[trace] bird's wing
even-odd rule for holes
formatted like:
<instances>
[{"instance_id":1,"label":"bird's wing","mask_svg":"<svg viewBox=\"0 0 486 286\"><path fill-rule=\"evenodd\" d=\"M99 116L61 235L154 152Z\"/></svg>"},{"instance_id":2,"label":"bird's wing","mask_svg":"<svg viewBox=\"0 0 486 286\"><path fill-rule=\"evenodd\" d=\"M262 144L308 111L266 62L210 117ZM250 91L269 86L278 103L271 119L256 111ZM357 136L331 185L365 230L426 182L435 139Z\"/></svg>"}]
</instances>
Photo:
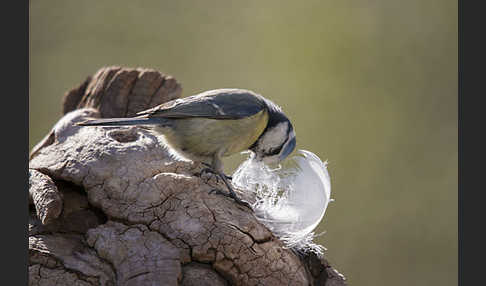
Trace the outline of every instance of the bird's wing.
<instances>
[{"instance_id":1,"label":"bird's wing","mask_svg":"<svg viewBox=\"0 0 486 286\"><path fill-rule=\"evenodd\" d=\"M265 108L265 103L261 96L257 95L251 91L238 89L222 89L205 92L197 95L171 101L141 112L136 114L149 117L174 118L194 118L198 117L214 119L239 119L251 116L259 112Z\"/></svg>"}]
</instances>

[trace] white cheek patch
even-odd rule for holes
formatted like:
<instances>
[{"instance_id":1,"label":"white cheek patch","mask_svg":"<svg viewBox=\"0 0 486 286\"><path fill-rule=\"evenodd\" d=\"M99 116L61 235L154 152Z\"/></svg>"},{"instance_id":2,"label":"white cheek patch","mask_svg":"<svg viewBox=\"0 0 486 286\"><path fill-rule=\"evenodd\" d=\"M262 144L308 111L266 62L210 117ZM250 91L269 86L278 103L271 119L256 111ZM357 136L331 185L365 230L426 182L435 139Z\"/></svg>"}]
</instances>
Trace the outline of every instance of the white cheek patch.
<instances>
[{"instance_id":1,"label":"white cheek patch","mask_svg":"<svg viewBox=\"0 0 486 286\"><path fill-rule=\"evenodd\" d=\"M281 122L274 127L267 131L265 135L263 136L259 145L264 149L267 151L271 148L275 148L281 145L287 137L288 123L286 122Z\"/></svg>"}]
</instances>

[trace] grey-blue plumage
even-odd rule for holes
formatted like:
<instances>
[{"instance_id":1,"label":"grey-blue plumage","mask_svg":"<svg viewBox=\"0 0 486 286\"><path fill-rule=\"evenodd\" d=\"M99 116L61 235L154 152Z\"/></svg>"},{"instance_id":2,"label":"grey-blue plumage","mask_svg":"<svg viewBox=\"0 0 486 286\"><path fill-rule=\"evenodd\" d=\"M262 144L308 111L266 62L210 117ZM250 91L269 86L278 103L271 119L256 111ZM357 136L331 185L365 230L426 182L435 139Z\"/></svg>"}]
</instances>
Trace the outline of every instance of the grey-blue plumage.
<instances>
[{"instance_id":1,"label":"grey-blue plumage","mask_svg":"<svg viewBox=\"0 0 486 286\"><path fill-rule=\"evenodd\" d=\"M169 102L141 112L137 113L139 115L145 115L153 117L176 118L195 118L195 117L221 120L240 119L251 116L261 111L266 108L267 104L275 105L261 96L250 91L239 89L220 89L209 91L199 94L175 100Z\"/></svg>"},{"instance_id":2,"label":"grey-blue plumage","mask_svg":"<svg viewBox=\"0 0 486 286\"><path fill-rule=\"evenodd\" d=\"M140 118L111 118L97 119L89 120L76 124L82 126L131 126L152 125L159 125L168 126L170 125L170 121L166 119L162 118L151 118L144 117Z\"/></svg>"}]
</instances>

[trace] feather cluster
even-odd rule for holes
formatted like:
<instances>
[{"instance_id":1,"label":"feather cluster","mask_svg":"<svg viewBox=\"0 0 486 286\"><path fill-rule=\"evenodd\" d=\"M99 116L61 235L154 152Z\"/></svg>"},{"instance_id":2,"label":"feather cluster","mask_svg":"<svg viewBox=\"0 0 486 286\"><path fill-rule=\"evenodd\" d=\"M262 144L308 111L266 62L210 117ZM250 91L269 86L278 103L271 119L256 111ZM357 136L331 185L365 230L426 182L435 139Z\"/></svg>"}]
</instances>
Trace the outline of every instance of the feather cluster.
<instances>
[{"instance_id":1,"label":"feather cluster","mask_svg":"<svg viewBox=\"0 0 486 286\"><path fill-rule=\"evenodd\" d=\"M233 175L232 183L238 188L254 193L256 200L252 206L258 219L264 224L290 248L300 252L314 252L320 257L326 248L313 242L313 240L317 235L313 231L322 220L328 204L331 200L330 196L331 192L330 178L327 168L327 161L323 162L312 152L299 149L297 155L284 161L278 168L273 169L261 162L256 160L251 156L239 166Z\"/></svg>"}]
</instances>

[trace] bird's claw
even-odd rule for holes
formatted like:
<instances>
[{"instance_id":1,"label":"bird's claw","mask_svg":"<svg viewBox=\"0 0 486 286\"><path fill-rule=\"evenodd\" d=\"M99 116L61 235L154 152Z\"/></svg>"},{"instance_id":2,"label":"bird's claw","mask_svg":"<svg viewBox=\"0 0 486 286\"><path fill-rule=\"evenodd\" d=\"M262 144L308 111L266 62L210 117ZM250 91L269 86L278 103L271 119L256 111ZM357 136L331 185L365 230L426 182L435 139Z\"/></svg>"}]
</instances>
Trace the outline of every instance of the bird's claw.
<instances>
[{"instance_id":1,"label":"bird's claw","mask_svg":"<svg viewBox=\"0 0 486 286\"><path fill-rule=\"evenodd\" d=\"M218 175L217 172L216 173L213 169L209 168L204 168L200 171L199 175L201 175L207 173Z\"/></svg>"},{"instance_id":2,"label":"bird's claw","mask_svg":"<svg viewBox=\"0 0 486 286\"><path fill-rule=\"evenodd\" d=\"M203 168L199 174L200 175L204 174L205 173L209 173L213 174L217 176L223 176L227 179L232 180L232 176L227 176L226 174L222 173L220 174L213 169L210 164L204 163L205 162L201 163L205 166L207 167L205 168Z\"/></svg>"},{"instance_id":3,"label":"bird's claw","mask_svg":"<svg viewBox=\"0 0 486 286\"><path fill-rule=\"evenodd\" d=\"M227 197L232 198L232 197L229 193L221 191L222 190L217 189L213 189L208 192L210 194L214 193L220 195L226 196Z\"/></svg>"},{"instance_id":4,"label":"bird's claw","mask_svg":"<svg viewBox=\"0 0 486 286\"><path fill-rule=\"evenodd\" d=\"M231 198L237 203L243 206L247 207L252 210L251 206L248 202L244 201L237 197L237 196L234 192L228 180L231 180L233 178L231 176L227 176L223 173L221 172L217 172L209 165L205 163L202 164L208 167L205 168L200 171L199 175L201 176L206 173L214 174L219 184L219 181L220 177L227 187L229 191L229 194L228 192L224 192L218 189L213 189L209 191L209 194L215 193L221 195Z\"/></svg>"},{"instance_id":5,"label":"bird's claw","mask_svg":"<svg viewBox=\"0 0 486 286\"><path fill-rule=\"evenodd\" d=\"M219 183L220 179L220 175L212 169L210 168L205 168L201 170L202 171L198 173L199 177L201 177L205 174L211 174L215 177L217 182Z\"/></svg>"},{"instance_id":6,"label":"bird's claw","mask_svg":"<svg viewBox=\"0 0 486 286\"><path fill-rule=\"evenodd\" d=\"M224 192L218 189L213 189L209 191L209 194L215 193L216 194L222 195L232 199L237 203L243 206L247 207L252 210L254 210L253 209L249 203L239 198L234 194L226 192Z\"/></svg>"},{"instance_id":7,"label":"bird's claw","mask_svg":"<svg viewBox=\"0 0 486 286\"><path fill-rule=\"evenodd\" d=\"M251 210L253 210L252 206L247 202L236 197L234 198L233 198L237 204L239 204L248 208Z\"/></svg>"}]
</instances>

